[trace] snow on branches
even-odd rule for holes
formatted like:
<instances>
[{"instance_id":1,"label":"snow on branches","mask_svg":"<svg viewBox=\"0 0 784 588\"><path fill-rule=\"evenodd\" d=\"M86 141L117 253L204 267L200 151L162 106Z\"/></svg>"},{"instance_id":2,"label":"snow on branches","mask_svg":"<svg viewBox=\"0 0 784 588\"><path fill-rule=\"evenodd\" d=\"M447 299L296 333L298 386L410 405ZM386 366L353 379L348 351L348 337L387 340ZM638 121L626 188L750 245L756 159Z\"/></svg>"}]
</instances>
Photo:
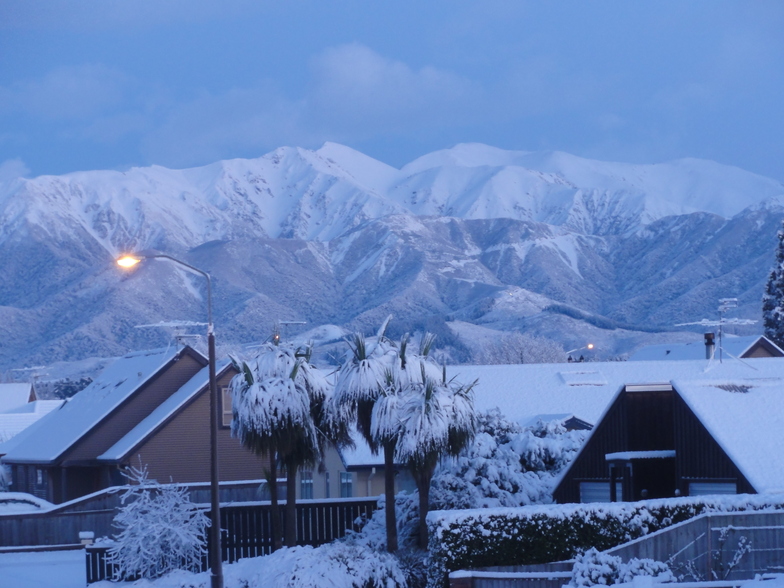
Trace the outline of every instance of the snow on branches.
<instances>
[{"instance_id":1,"label":"snow on branches","mask_svg":"<svg viewBox=\"0 0 784 588\"><path fill-rule=\"evenodd\" d=\"M149 480L146 466L130 467L125 475L131 483L121 497L121 505L112 525L119 530L108 552L109 561L114 565L114 581L136 578L156 578L176 569L196 571L200 568L202 558L206 553L206 530L211 521L204 512L191 502L187 489L173 484L163 485Z\"/></svg>"},{"instance_id":2,"label":"snow on branches","mask_svg":"<svg viewBox=\"0 0 784 588\"><path fill-rule=\"evenodd\" d=\"M776 249L775 264L769 275L762 301L762 310L765 336L780 346L784 346L784 222L777 234L778 244Z\"/></svg>"}]
</instances>

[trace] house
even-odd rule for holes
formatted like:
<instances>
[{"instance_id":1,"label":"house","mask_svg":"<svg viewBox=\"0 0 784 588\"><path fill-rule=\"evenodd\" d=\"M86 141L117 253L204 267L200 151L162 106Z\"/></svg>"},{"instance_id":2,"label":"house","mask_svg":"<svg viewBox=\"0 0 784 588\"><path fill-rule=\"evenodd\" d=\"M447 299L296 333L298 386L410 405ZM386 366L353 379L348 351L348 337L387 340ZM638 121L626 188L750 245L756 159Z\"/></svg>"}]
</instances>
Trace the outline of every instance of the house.
<instances>
[{"instance_id":1,"label":"house","mask_svg":"<svg viewBox=\"0 0 784 588\"><path fill-rule=\"evenodd\" d=\"M192 483L209 481L209 379L207 358L188 346L181 349L172 348L131 353L116 360L87 387L33 426L0 445L1 462L11 469L12 489L59 503L112 486L124 484L123 470L130 465L146 464L149 477L160 482ZM301 499L375 496L383 493L383 460L358 439L356 448L342 451L330 445L321 463L314 467L301 469L297 475L297 496ZM228 361L218 362L216 375L220 399L220 424L218 434L219 474L221 481L263 480L269 465L267 456L257 456L231 436L232 407L228 384L236 372ZM400 478L401 488L412 488L404 472ZM264 482L260 482L260 498L265 497Z\"/></svg>"},{"instance_id":2,"label":"house","mask_svg":"<svg viewBox=\"0 0 784 588\"><path fill-rule=\"evenodd\" d=\"M724 359L739 358L784 357L784 351L769 339L763 336L738 336L724 335L719 342L713 333L705 333L703 342L693 342L682 344L660 344L643 347L630 356L629 361L674 360L694 360L714 358L720 358Z\"/></svg>"},{"instance_id":3,"label":"house","mask_svg":"<svg viewBox=\"0 0 784 588\"><path fill-rule=\"evenodd\" d=\"M0 414L0 445L4 442L9 440L50 412L57 409L63 404L64 400L35 400L1 413Z\"/></svg>"},{"instance_id":4,"label":"house","mask_svg":"<svg viewBox=\"0 0 784 588\"><path fill-rule=\"evenodd\" d=\"M0 446L1 461L11 468L13 490L32 494L56 504L111 486L125 483L122 470L129 465L147 464L150 478L163 482L204 482L209 480L209 390L208 359L187 345L179 349L172 348L131 353L114 361L87 387L64 404ZM220 481L261 479L268 460L249 451L230 435L231 410L225 390L235 372L229 363L224 362L218 366L217 381L221 394L221 426L218 432Z\"/></svg>"},{"instance_id":5,"label":"house","mask_svg":"<svg viewBox=\"0 0 784 588\"><path fill-rule=\"evenodd\" d=\"M38 400L33 386L29 383L0 383L0 413L5 413L18 408L26 404Z\"/></svg>"},{"instance_id":6,"label":"house","mask_svg":"<svg viewBox=\"0 0 784 588\"><path fill-rule=\"evenodd\" d=\"M556 502L626 501L702 494L769 493L784 492L784 454L781 450L781 432L784 428L784 359L748 359L743 361L715 362L635 362L637 366L647 363L661 365L657 376L651 373L629 374L600 418L584 446L562 477L554 491ZM669 368L678 363L694 365L693 373Z\"/></svg>"}]
</instances>

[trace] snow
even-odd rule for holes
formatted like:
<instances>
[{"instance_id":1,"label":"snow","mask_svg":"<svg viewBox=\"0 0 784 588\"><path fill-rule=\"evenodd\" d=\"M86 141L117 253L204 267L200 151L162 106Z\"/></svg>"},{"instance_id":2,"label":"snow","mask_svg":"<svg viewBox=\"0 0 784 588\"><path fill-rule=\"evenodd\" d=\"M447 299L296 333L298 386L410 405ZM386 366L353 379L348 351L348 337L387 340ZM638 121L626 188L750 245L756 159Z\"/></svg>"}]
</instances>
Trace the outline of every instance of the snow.
<instances>
[{"instance_id":1,"label":"snow","mask_svg":"<svg viewBox=\"0 0 784 588\"><path fill-rule=\"evenodd\" d=\"M28 383L0 383L0 413L6 413L12 410L20 407L28 403L31 393L32 385Z\"/></svg>"},{"instance_id":2,"label":"snow","mask_svg":"<svg viewBox=\"0 0 784 588\"><path fill-rule=\"evenodd\" d=\"M620 460L627 460L625 461L640 459L653 459L674 458L676 454L675 450L660 450L656 451L633 451L609 453L605 455L605 461Z\"/></svg>"},{"instance_id":3,"label":"snow","mask_svg":"<svg viewBox=\"0 0 784 588\"><path fill-rule=\"evenodd\" d=\"M703 340L682 344L664 344L645 346L630 356L630 361L671 360L697 360L706 358L706 347ZM722 348L727 356L739 358L757 342L765 337L755 336L731 336L723 335L722 340ZM719 358L718 337L715 341L714 357ZM771 345L776 345L768 340Z\"/></svg>"},{"instance_id":4,"label":"snow","mask_svg":"<svg viewBox=\"0 0 784 588\"><path fill-rule=\"evenodd\" d=\"M48 414L3 445L7 452L3 460L11 463L18 461L43 463L52 462L76 442L88 431L113 411L161 368L174 358L179 352L174 346L170 348L131 353L118 359L104 370L89 386L74 396L59 409Z\"/></svg>"},{"instance_id":5,"label":"snow","mask_svg":"<svg viewBox=\"0 0 784 588\"><path fill-rule=\"evenodd\" d=\"M784 492L784 454L781 450L781 432L784 428L784 412L782 408L782 392L784 388L784 370L780 359L761 360L743 360L757 367L757 372L747 369L743 374L719 379L693 380L677 379L673 381L674 387L722 448L738 467L757 492L764 493ZM765 361L773 362L771 369L763 369Z\"/></svg>"},{"instance_id":6,"label":"snow","mask_svg":"<svg viewBox=\"0 0 784 588\"><path fill-rule=\"evenodd\" d=\"M0 413L0 442L5 441L10 439L25 429L50 412L57 409L63 404L64 400L40 400L33 401L4 413ZM3 454L2 444L0 444L0 455Z\"/></svg>"},{"instance_id":7,"label":"snow","mask_svg":"<svg viewBox=\"0 0 784 588\"><path fill-rule=\"evenodd\" d=\"M10 553L0 553L0 575L3 587L24 588L83 588L87 585L86 578L85 553L83 549L75 550Z\"/></svg>"},{"instance_id":8,"label":"snow","mask_svg":"<svg viewBox=\"0 0 784 588\"><path fill-rule=\"evenodd\" d=\"M15 492L0 492L0 514L10 514L36 512L40 512L51 509L55 506L47 501L27 493Z\"/></svg>"},{"instance_id":9,"label":"snow","mask_svg":"<svg viewBox=\"0 0 784 588\"><path fill-rule=\"evenodd\" d=\"M729 381L768 377L779 381L784 373L784 358L752 358L741 361L726 358L722 364L717 361L661 361L593 362L566 364L528 364L481 366L463 365L448 367L448 377L457 376L463 383L479 379L474 391L476 410L484 412L498 407L509 420L525 422L540 414L572 414L589 423L596 424L615 395L626 385L649 385L682 381L711 380L725 376Z\"/></svg>"}]
</instances>

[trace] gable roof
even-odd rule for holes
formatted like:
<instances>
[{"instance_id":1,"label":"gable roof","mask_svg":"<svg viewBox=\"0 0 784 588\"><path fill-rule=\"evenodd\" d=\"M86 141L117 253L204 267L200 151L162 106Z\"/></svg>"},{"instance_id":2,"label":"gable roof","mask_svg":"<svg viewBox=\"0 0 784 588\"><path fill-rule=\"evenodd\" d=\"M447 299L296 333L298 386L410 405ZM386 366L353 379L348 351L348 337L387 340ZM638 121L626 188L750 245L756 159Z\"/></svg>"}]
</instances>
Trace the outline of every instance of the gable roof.
<instances>
[{"instance_id":1,"label":"gable roof","mask_svg":"<svg viewBox=\"0 0 784 588\"><path fill-rule=\"evenodd\" d=\"M673 360L706 360L706 347L703 340L682 344L660 344L647 346L638 350L630 357L630 361ZM740 358L758 343L764 346L772 353L784 356L784 351L764 336L731 336L723 335L721 345L727 357L733 357ZM714 354L716 358L719 356L718 339L716 337Z\"/></svg>"},{"instance_id":2,"label":"gable roof","mask_svg":"<svg viewBox=\"0 0 784 588\"><path fill-rule=\"evenodd\" d=\"M709 380L718 377L751 378L766 374L778 378L779 371L784 376L784 358L750 358L742 360L725 359L723 363L716 360L684 361L644 361L498 365L488 366L461 365L448 368L448 377L456 376L457 380L466 383L478 379L474 392L475 407L481 412L496 408L510 420L525 424L540 414L571 414L591 424L597 424L610 404L625 385L671 385L673 381Z\"/></svg>"},{"instance_id":3,"label":"gable roof","mask_svg":"<svg viewBox=\"0 0 784 588\"><path fill-rule=\"evenodd\" d=\"M205 357L188 347L179 350L172 348L134 352L119 358L112 363L86 388L75 395L58 410L51 412L5 444L7 453L3 459L8 462L50 463L55 461L94 427L116 410L144 384L150 381L164 367L178 358L184 353L195 354L206 362Z\"/></svg>"},{"instance_id":4,"label":"gable roof","mask_svg":"<svg viewBox=\"0 0 784 588\"><path fill-rule=\"evenodd\" d=\"M0 413L5 413L24 405L30 401L33 390L32 384L28 383L0 383Z\"/></svg>"},{"instance_id":5,"label":"gable roof","mask_svg":"<svg viewBox=\"0 0 784 588\"><path fill-rule=\"evenodd\" d=\"M771 493L784 492L784 454L781 450L784 423L784 366L779 365L777 370L753 374L733 375L697 380L674 380L673 386L723 450L755 489L761 493Z\"/></svg>"},{"instance_id":6,"label":"gable roof","mask_svg":"<svg viewBox=\"0 0 784 588\"><path fill-rule=\"evenodd\" d=\"M106 451L97 457L98 461L115 462L121 461L151 435L168 421L178 412L187 405L209 386L209 366L203 368L179 389L162 403L135 427ZM216 378L220 378L231 366L231 361L223 360L216 365ZM205 423L208 431L210 423Z\"/></svg>"},{"instance_id":7,"label":"gable roof","mask_svg":"<svg viewBox=\"0 0 784 588\"><path fill-rule=\"evenodd\" d=\"M0 444L9 440L50 412L59 408L64 402L64 400L40 400L29 402L6 413L0 413ZM0 450L0 456L4 452Z\"/></svg>"}]
</instances>

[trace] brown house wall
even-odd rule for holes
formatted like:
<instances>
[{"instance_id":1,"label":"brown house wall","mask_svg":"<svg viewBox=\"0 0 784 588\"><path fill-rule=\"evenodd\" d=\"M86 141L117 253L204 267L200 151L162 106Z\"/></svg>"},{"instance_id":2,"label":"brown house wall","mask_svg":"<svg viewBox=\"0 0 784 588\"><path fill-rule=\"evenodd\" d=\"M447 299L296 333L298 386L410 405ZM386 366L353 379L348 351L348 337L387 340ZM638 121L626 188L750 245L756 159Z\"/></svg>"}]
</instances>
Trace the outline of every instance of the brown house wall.
<instances>
[{"instance_id":1,"label":"brown house wall","mask_svg":"<svg viewBox=\"0 0 784 588\"><path fill-rule=\"evenodd\" d=\"M171 481L179 483L210 481L209 390L205 389L193 401L138 448L130 458L130 464L138 464L140 458L142 463L147 464L150 477L163 483ZM229 428L218 427L219 478L223 481L262 479L269 463L267 458L258 456L243 447L237 439L231 437ZM231 371L218 380L218 386L226 386L235 372Z\"/></svg>"},{"instance_id":2,"label":"brown house wall","mask_svg":"<svg viewBox=\"0 0 784 588\"><path fill-rule=\"evenodd\" d=\"M62 458L60 464L85 460L93 460L109 448L126 434L166 399L175 392L204 366L192 356L184 353L179 359L152 381L134 394L123 406L90 431L86 436L75 444Z\"/></svg>"}]
</instances>

